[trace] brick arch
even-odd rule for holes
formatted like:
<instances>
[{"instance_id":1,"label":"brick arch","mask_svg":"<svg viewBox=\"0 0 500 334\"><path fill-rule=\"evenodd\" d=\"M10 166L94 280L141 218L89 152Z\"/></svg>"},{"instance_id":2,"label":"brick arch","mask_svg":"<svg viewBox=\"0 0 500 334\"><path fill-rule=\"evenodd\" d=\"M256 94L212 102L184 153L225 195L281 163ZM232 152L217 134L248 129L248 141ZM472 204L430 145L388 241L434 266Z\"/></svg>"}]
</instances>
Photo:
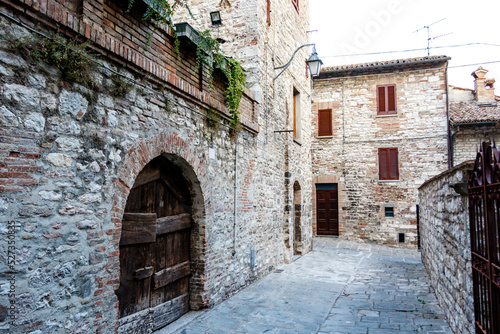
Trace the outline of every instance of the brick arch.
<instances>
[{"instance_id":1,"label":"brick arch","mask_svg":"<svg viewBox=\"0 0 500 334\"><path fill-rule=\"evenodd\" d=\"M139 141L128 151L117 177L113 182L113 192L111 219L114 229L107 233L112 235L112 241L116 248L108 259L107 268L114 268L112 275L115 282L113 291L119 288L120 263L119 258L119 242L121 235L121 223L128 196L137 176L148 163L161 154L180 167L190 189L193 205L193 211L192 215L193 223L191 238L191 260L193 271L190 281L190 289L192 293L190 303L191 309L199 309L208 306L208 298L203 282L205 264L204 259L206 241L205 236L205 217L210 206L206 205L204 195L207 188L207 181L205 167L193 150L194 145L192 140L185 140L173 132L165 132ZM118 321L118 311L117 316L116 321Z\"/></svg>"}]
</instances>

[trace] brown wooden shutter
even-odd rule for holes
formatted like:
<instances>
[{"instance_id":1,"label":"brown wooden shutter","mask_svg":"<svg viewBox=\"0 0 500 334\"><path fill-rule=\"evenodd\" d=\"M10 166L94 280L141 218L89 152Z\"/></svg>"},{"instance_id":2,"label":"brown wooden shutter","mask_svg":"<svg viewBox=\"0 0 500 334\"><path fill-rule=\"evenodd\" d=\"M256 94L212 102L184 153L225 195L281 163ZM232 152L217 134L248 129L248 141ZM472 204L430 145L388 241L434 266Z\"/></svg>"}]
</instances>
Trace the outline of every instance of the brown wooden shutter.
<instances>
[{"instance_id":1,"label":"brown wooden shutter","mask_svg":"<svg viewBox=\"0 0 500 334\"><path fill-rule=\"evenodd\" d=\"M393 149L389 149L389 178L392 179L399 179L398 162L398 149L396 148L391 148Z\"/></svg>"},{"instance_id":2,"label":"brown wooden shutter","mask_svg":"<svg viewBox=\"0 0 500 334\"><path fill-rule=\"evenodd\" d=\"M271 25L271 0L267 0L267 24L270 25Z\"/></svg>"},{"instance_id":3,"label":"brown wooden shutter","mask_svg":"<svg viewBox=\"0 0 500 334\"><path fill-rule=\"evenodd\" d=\"M378 87L377 88L377 95L378 109L378 113L379 115L383 115L387 114L386 110L385 93L385 86L380 86Z\"/></svg>"},{"instance_id":4,"label":"brown wooden shutter","mask_svg":"<svg viewBox=\"0 0 500 334\"><path fill-rule=\"evenodd\" d=\"M388 179L388 172L387 174L388 168L388 160L387 149L380 148L378 154L379 152L379 179L384 180Z\"/></svg>"},{"instance_id":5,"label":"brown wooden shutter","mask_svg":"<svg viewBox=\"0 0 500 334\"><path fill-rule=\"evenodd\" d=\"M387 89L387 103L388 107L387 112L389 114L395 114L396 112L396 97L395 86L393 85L391 85L386 87Z\"/></svg>"},{"instance_id":6,"label":"brown wooden shutter","mask_svg":"<svg viewBox=\"0 0 500 334\"><path fill-rule=\"evenodd\" d=\"M332 110L328 109L329 110L319 110L318 115L318 135L321 136L328 136L332 135Z\"/></svg>"}]
</instances>

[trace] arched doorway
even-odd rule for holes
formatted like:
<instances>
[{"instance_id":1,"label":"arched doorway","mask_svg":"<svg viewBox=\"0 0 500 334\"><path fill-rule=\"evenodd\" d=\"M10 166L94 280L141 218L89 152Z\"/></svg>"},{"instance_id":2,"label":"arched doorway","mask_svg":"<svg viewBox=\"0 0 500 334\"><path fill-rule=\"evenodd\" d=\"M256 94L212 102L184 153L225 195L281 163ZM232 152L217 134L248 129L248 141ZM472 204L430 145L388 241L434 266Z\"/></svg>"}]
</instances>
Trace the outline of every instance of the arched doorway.
<instances>
[{"instance_id":1,"label":"arched doorway","mask_svg":"<svg viewBox=\"0 0 500 334\"><path fill-rule=\"evenodd\" d=\"M301 217L302 206L301 197L301 189L300 184L296 181L294 184L293 202L294 236L294 255L301 255L303 250L302 247L302 240Z\"/></svg>"},{"instance_id":2,"label":"arched doorway","mask_svg":"<svg viewBox=\"0 0 500 334\"><path fill-rule=\"evenodd\" d=\"M137 320L127 321L127 329L136 332L147 333L162 327L177 319L189 310L190 296L189 282L191 270L190 251L193 200L189 183L184 176L183 171L173 156L164 155L156 158L146 165L138 175L128 197L122 221L122 232L120 242L120 285L116 292L119 302L119 315L121 319L127 317L133 318L137 314Z\"/></svg>"}]
</instances>

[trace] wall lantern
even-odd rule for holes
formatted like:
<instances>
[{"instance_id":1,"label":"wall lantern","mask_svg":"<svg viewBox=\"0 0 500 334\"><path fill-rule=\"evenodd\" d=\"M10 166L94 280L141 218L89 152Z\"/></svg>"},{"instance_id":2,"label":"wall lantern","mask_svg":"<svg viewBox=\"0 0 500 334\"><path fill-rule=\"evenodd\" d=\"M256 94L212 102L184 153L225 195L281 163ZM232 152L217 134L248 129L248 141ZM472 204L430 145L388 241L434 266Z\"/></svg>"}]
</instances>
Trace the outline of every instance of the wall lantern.
<instances>
[{"instance_id":1,"label":"wall lantern","mask_svg":"<svg viewBox=\"0 0 500 334\"><path fill-rule=\"evenodd\" d=\"M315 47L313 47L313 52L310 57L306 62L309 68L310 73L312 77L314 77L319 76L321 68L321 65L323 65L323 62L319 58L316 51Z\"/></svg>"},{"instance_id":2,"label":"wall lantern","mask_svg":"<svg viewBox=\"0 0 500 334\"><path fill-rule=\"evenodd\" d=\"M221 18L220 13L219 11L214 11L216 12L211 12L210 14L212 25L220 25L222 22Z\"/></svg>"},{"instance_id":3,"label":"wall lantern","mask_svg":"<svg viewBox=\"0 0 500 334\"><path fill-rule=\"evenodd\" d=\"M273 68L276 70L281 69L283 70L272 80L275 80L288 68L297 52L301 49L305 47L313 46L313 51L307 62L311 76L314 77L318 76L320 72L321 68L321 65L324 63L319 58L316 51L315 46L315 44L305 44L296 49L287 64Z\"/></svg>"}]
</instances>

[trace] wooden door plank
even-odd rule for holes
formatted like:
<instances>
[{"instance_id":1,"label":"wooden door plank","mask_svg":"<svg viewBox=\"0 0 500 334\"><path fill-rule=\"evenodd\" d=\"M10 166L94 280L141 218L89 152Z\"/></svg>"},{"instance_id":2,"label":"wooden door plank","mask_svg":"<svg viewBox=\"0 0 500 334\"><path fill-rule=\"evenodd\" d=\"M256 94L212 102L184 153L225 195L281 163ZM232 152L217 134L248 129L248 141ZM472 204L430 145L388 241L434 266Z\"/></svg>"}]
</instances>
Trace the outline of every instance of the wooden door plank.
<instances>
[{"instance_id":1,"label":"wooden door plank","mask_svg":"<svg viewBox=\"0 0 500 334\"><path fill-rule=\"evenodd\" d=\"M138 280L144 279L152 276L154 270L152 266L147 266L149 267L140 268L136 270L135 271L135 278Z\"/></svg>"},{"instance_id":2,"label":"wooden door plank","mask_svg":"<svg viewBox=\"0 0 500 334\"><path fill-rule=\"evenodd\" d=\"M153 330L156 330L167 325L172 322L176 320L189 311L189 294L187 293L178 297L156 307L152 309L153 311Z\"/></svg>"},{"instance_id":3,"label":"wooden door plank","mask_svg":"<svg viewBox=\"0 0 500 334\"><path fill-rule=\"evenodd\" d=\"M154 181L159 179L161 177L161 173L159 169L154 166L151 166L147 165L139 174L136 179L132 188L132 189L137 188L146 184Z\"/></svg>"},{"instance_id":4,"label":"wooden door plank","mask_svg":"<svg viewBox=\"0 0 500 334\"><path fill-rule=\"evenodd\" d=\"M120 302L119 305L120 317L124 317L150 307L151 283L151 276L140 280L136 279L135 272L138 268L145 268L151 266L151 244L139 244L128 246L120 246L120 285L116 293Z\"/></svg>"},{"instance_id":5,"label":"wooden door plank","mask_svg":"<svg viewBox=\"0 0 500 334\"><path fill-rule=\"evenodd\" d=\"M120 246L127 245L135 244L148 243L155 242L156 238L156 213L124 213L122 221L122 232L120 242Z\"/></svg>"},{"instance_id":6,"label":"wooden door plank","mask_svg":"<svg viewBox=\"0 0 500 334\"><path fill-rule=\"evenodd\" d=\"M190 274L190 265L189 261L186 261L177 265L160 271L154 274L153 279L153 289L158 289L167 285L173 282Z\"/></svg>"},{"instance_id":7,"label":"wooden door plank","mask_svg":"<svg viewBox=\"0 0 500 334\"><path fill-rule=\"evenodd\" d=\"M165 234L167 233L171 233L185 229L191 228L191 216L187 212L182 214L159 218L157 220L157 229L156 231L157 235Z\"/></svg>"}]
</instances>

